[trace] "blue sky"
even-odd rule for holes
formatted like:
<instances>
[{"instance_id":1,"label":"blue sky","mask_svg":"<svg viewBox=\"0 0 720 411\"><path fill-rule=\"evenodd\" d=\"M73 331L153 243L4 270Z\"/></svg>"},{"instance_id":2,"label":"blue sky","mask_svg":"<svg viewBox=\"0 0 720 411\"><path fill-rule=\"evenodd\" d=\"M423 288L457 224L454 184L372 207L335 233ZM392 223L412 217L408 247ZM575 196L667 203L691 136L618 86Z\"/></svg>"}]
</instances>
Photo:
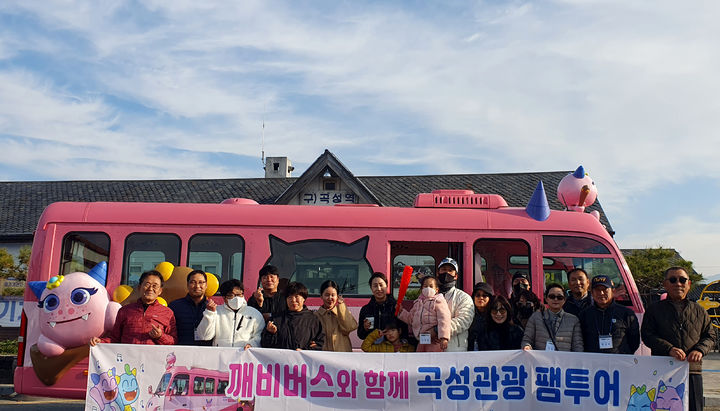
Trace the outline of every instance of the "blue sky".
<instances>
[{"instance_id":1,"label":"blue sky","mask_svg":"<svg viewBox=\"0 0 720 411\"><path fill-rule=\"evenodd\" d=\"M148 1L6 1L0 2L0 140L4 153L0 166L0 180L147 179L261 177L261 123L265 119L265 153L271 156L289 156L300 173L327 147L357 175L384 175L572 170L581 163L596 181L599 197L616 230L616 239L623 249L659 245L676 248L708 277L720 273L716 249L720 245L719 76L720 2L579 0L571 1L382 2Z\"/></svg>"}]
</instances>

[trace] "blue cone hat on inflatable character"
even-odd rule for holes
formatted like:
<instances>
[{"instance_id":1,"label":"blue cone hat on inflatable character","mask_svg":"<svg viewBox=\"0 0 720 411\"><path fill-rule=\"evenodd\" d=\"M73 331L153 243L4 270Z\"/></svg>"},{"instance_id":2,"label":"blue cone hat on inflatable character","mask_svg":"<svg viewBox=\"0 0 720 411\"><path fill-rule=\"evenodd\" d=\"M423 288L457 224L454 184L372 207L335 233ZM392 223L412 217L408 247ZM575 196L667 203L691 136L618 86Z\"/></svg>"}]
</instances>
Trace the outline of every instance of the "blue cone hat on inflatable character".
<instances>
[{"instance_id":1,"label":"blue cone hat on inflatable character","mask_svg":"<svg viewBox=\"0 0 720 411\"><path fill-rule=\"evenodd\" d=\"M550 215L550 208L546 196L543 183L540 180L526 208L526 213L532 218L538 221L544 221L548 219Z\"/></svg>"}]
</instances>

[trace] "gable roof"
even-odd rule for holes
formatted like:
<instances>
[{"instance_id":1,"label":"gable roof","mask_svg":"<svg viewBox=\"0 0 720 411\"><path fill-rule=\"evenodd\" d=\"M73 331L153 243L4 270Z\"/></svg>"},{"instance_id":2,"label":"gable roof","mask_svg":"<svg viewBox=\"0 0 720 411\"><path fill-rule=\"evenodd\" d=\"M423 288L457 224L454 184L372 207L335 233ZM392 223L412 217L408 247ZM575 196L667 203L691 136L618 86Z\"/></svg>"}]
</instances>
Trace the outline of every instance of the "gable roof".
<instances>
[{"instance_id":1,"label":"gable roof","mask_svg":"<svg viewBox=\"0 0 720 411\"><path fill-rule=\"evenodd\" d=\"M95 202L99 201L124 202L217 203L226 199L238 197L250 198L262 204L282 204L304 187L306 183L322 174L327 166L348 184L356 194L361 194L371 201L382 206L412 207L417 194L440 189L470 189L478 193L502 195L510 207L525 207L538 182L542 180L546 188L550 207L557 210L564 209L554 194L560 180L571 171L562 171L527 173L475 174L409 176L378 176L356 177L327 149L300 178L271 178L180 180L103 181L50 181L28 182L0 182L0 241L30 241L38 220L46 206L54 202L63 201ZM599 210L601 222L613 236L614 232L600 204L597 200L588 210Z\"/></svg>"},{"instance_id":2,"label":"gable roof","mask_svg":"<svg viewBox=\"0 0 720 411\"><path fill-rule=\"evenodd\" d=\"M319 176L323 175L327 170L334 176L338 177L357 195L368 200L368 203L374 204L383 205L377 197L336 158L327 148L322 155L315 160L301 176L278 197L275 202L277 204L287 204L295 197L311 182Z\"/></svg>"}]
</instances>

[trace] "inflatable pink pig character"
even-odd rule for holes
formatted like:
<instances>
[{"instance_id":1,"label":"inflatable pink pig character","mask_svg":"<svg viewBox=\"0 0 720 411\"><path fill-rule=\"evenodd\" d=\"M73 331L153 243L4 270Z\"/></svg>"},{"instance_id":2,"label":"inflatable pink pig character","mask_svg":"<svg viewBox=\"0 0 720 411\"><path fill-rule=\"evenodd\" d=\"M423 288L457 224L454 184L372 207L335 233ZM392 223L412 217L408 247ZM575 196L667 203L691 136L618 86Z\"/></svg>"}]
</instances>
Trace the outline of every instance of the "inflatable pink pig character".
<instances>
[{"instance_id":1,"label":"inflatable pink pig character","mask_svg":"<svg viewBox=\"0 0 720 411\"><path fill-rule=\"evenodd\" d=\"M576 171L565 176L560 182L557 189L558 199L568 210L573 211L584 212L585 208L593 204L597 197L597 189L593 180L586 174L582 165L576 169Z\"/></svg>"},{"instance_id":2,"label":"inflatable pink pig character","mask_svg":"<svg viewBox=\"0 0 720 411\"><path fill-rule=\"evenodd\" d=\"M104 285L107 275L107 266L106 262L101 262L88 273L77 272L53 277L47 282L31 282L29 285L38 298L40 335L37 344L38 350L46 356L51 357L60 355L68 348L78 347L88 343L91 337L100 336L107 330L111 330L114 325L117 312L121 306L115 302L111 302L109 295Z\"/></svg>"}]
</instances>

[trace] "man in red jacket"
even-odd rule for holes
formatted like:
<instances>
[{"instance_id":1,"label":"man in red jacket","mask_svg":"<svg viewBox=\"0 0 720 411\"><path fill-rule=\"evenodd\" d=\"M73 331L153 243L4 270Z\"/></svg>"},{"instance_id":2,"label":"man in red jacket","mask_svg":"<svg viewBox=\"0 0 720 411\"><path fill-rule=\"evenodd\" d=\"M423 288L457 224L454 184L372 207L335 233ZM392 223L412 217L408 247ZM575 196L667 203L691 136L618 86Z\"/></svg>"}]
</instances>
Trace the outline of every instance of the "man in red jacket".
<instances>
[{"instance_id":1,"label":"man in red jacket","mask_svg":"<svg viewBox=\"0 0 720 411\"><path fill-rule=\"evenodd\" d=\"M104 338L93 337L90 341L91 346L103 342L138 344L174 345L177 341L176 321L172 310L160 304L157 299L162 292L163 280L162 276L158 271L153 270L142 273L138 287L142 294L140 299L121 308L118 312L114 327L109 336Z\"/></svg>"}]
</instances>

